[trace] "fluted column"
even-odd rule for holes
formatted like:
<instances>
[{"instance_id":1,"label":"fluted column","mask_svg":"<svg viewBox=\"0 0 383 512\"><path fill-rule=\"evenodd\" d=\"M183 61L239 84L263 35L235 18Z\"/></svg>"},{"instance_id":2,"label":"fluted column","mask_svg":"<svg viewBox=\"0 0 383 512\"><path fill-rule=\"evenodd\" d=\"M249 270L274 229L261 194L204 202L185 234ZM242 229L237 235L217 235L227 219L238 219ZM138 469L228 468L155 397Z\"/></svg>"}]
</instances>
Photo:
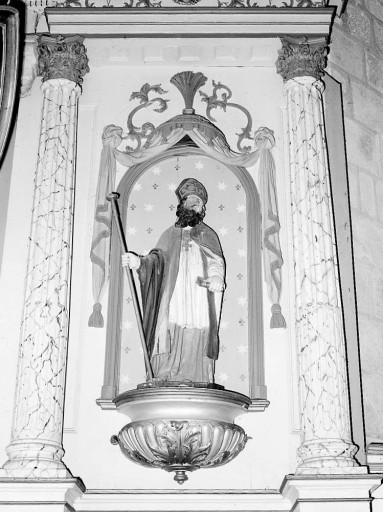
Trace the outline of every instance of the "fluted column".
<instances>
[{"instance_id":1,"label":"fluted column","mask_svg":"<svg viewBox=\"0 0 383 512\"><path fill-rule=\"evenodd\" d=\"M287 104L291 205L295 287L295 323L297 350L299 357L299 380L301 404L301 443L298 453L300 461L297 470L298 474L366 472L353 458L358 448L352 443L345 343L336 254L335 236L323 115L323 77L327 51L325 40L312 40L287 37L282 40L277 67L285 82L284 88Z\"/></svg>"},{"instance_id":2,"label":"fluted column","mask_svg":"<svg viewBox=\"0 0 383 512\"><path fill-rule=\"evenodd\" d=\"M81 91L82 77L89 71L85 49L80 36L58 37L42 36L39 43L39 70L43 77L43 101L38 155L34 186L34 192L24 305L19 354L14 417L12 430L11 443L7 448L8 460L2 469L8 476L33 477L63 477L71 475L61 460L64 453L62 445L63 413L67 354L71 257L78 99Z\"/></svg>"}]
</instances>

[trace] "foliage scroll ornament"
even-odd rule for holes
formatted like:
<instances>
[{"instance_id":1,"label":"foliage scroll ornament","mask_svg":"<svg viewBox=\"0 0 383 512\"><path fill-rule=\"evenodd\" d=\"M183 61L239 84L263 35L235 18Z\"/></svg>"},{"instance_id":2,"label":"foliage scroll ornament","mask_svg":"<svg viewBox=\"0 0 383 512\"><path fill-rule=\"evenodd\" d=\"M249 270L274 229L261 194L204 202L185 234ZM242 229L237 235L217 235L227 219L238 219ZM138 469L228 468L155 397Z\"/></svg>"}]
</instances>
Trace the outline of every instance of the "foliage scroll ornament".
<instances>
[{"instance_id":1,"label":"foliage scroll ornament","mask_svg":"<svg viewBox=\"0 0 383 512\"><path fill-rule=\"evenodd\" d=\"M185 471L194 471L201 468L216 467L226 464L236 457L244 448L248 438L243 429L237 425L221 421L207 420L162 420L138 421L125 425L117 435L112 436L111 443L119 446L125 456L134 462L147 467L160 468L170 472L175 472L174 480L181 484L188 480Z\"/></svg>"},{"instance_id":2,"label":"foliage scroll ornament","mask_svg":"<svg viewBox=\"0 0 383 512\"><path fill-rule=\"evenodd\" d=\"M325 68L327 63L327 56L328 50L327 43L325 38L318 38L314 39L306 37L298 37L286 36L281 39L282 47L278 52L279 54L277 62L277 72L282 76L285 81L303 76L311 76L319 80L323 77Z\"/></svg>"},{"instance_id":3,"label":"foliage scroll ornament","mask_svg":"<svg viewBox=\"0 0 383 512\"><path fill-rule=\"evenodd\" d=\"M253 149L249 146L243 146L243 142L245 139L250 140L254 140L251 135L252 125L252 119L248 110L244 107L235 103L229 102L232 96L231 90L226 86L218 82L217 84L213 79L212 83L213 87L213 94L210 96L200 90L200 94L203 98L201 100L207 104L206 112L206 116L210 121L215 122L217 121L211 116L211 110L215 108L222 108L223 111L226 112L227 107L232 107L237 109L244 113L247 119L247 123L245 127L241 129L241 133L235 134L238 135L237 149L242 153L249 153Z\"/></svg>"},{"instance_id":4,"label":"foliage scroll ornament","mask_svg":"<svg viewBox=\"0 0 383 512\"><path fill-rule=\"evenodd\" d=\"M111 8L115 7L122 8L165 8L169 6L170 0L161 1L149 0L83 0L56 0L51 6L70 8L91 8L98 7ZM326 6L326 0L263 0L259 1L245 0L216 0L216 6L221 9L228 8L256 9L259 8L313 8ZM197 4L202 0L171 0L176 4L182 7L189 7ZM166 4L163 7L162 3Z\"/></svg>"},{"instance_id":5,"label":"foliage scroll ornament","mask_svg":"<svg viewBox=\"0 0 383 512\"><path fill-rule=\"evenodd\" d=\"M82 85L84 75L89 72L88 59L82 36L69 36L65 37L61 35L54 37L43 35L39 39L38 54L38 63L39 75L42 75L43 82L52 79L65 79L73 81L79 85Z\"/></svg>"},{"instance_id":6,"label":"foliage scroll ornament","mask_svg":"<svg viewBox=\"0 0 383 512\"><path fill-rule=\"evenodd\" d=\"M163 90L160 85L156 85L150 86L147 82L141 87L140 91L133 92L130 98L131 101L137 99L139 100L140 104L131 111L127 120L128 132L126 139L131 139L136 143L136 147L127 146L125 151L137 151L141 149L144 149L150 145L150 141L157 132L156 126L149 122L144 123L140 128L136 127L133 123L133 117L141 110L157 104L157 108L152 109L156 112L161 113L167 109L167 104L169 100L167 100L158 96L150 100L148 95L152 92L162 95L167 93L167 91ZM141 143L145 138L146 140L144 144Z\"/></svg>"}]
</instances>

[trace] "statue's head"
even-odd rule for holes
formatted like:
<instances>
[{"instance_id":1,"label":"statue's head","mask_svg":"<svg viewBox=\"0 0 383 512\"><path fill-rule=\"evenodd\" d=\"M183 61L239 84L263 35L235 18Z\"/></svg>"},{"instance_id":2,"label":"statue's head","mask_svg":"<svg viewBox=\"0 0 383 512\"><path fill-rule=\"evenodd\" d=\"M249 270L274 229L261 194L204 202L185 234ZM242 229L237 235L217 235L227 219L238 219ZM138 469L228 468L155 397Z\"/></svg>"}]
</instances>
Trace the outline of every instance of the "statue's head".
<instances>
[{"instance_id":1,"label":"statue's head","mask_svg":"<svg viewBox=\"0 0 383 512\"><path fill-rule=\"evenodd\" d=\"M179 200L179 204L177 208L176 214L178 218L174 226L183 228L189 226L193 227L201 222L205 215L205 205L208 199L208 195L204 186L197 180L193 178L187 178L182 181L175 192Z\"/></svg>"}]
</instances>

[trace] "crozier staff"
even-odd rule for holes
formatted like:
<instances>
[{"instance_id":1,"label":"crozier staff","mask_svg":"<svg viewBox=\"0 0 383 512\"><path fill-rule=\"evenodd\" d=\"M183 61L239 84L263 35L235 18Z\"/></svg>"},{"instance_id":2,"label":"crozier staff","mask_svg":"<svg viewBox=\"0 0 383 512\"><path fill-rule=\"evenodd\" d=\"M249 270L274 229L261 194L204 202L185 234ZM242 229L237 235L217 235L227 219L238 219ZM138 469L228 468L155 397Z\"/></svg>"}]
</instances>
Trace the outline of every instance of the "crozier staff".
<instances>
[{"instance_id":1,"label":"crozier staff","mask_svg":"<svg viewBox=\"0 0 383 512\"><path fill-rule=\"evenodd\" d=\"M147 345L155 379L173 381L214 382L214 362L218 356L218 331L225 275L225 264L219 239L216 233L202 221L205 215L205 207L208 197L205 187L193 177L182 181L176 191L179 202L176 212L177 222L163 233L154 249L146 256L139 256L129 251L122 256L123 265L137 270L141 287L143 310L143 323Z\"/></svg>"}]
</instances>

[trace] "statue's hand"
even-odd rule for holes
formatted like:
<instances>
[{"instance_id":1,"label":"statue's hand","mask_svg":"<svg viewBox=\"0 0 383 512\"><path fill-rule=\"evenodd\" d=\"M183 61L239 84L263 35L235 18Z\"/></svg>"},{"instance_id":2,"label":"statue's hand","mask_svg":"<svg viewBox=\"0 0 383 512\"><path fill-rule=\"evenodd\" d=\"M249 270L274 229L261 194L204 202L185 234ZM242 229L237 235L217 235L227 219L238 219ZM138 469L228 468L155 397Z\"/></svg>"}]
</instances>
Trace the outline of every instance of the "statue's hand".
<instances>
[{"instance_id":1,"label":"statue's hand","mask_svg":"<svg viewBox=\"0 0 383 512\"><path fill-rule=\"evenodd\" d=\"M129 265L130 269L135 270L139 268L140 266L140 258L135 254L131 252L127 252L127 253L122 254L121 258L122 262L122 266L125 267Z\"/></svg>"},{"instance_id":2,"label":"statue's hand","mask_svg":"<svg viewBox=\"0 0 383 512\"><path fill-rule=\"evenodd\" d=\"M224 283L223 279L219 276L211 276L205 280L205 284L206 284L209 291L217 293L223 291L224 287Z\"/></svg>"}]
</instances>

